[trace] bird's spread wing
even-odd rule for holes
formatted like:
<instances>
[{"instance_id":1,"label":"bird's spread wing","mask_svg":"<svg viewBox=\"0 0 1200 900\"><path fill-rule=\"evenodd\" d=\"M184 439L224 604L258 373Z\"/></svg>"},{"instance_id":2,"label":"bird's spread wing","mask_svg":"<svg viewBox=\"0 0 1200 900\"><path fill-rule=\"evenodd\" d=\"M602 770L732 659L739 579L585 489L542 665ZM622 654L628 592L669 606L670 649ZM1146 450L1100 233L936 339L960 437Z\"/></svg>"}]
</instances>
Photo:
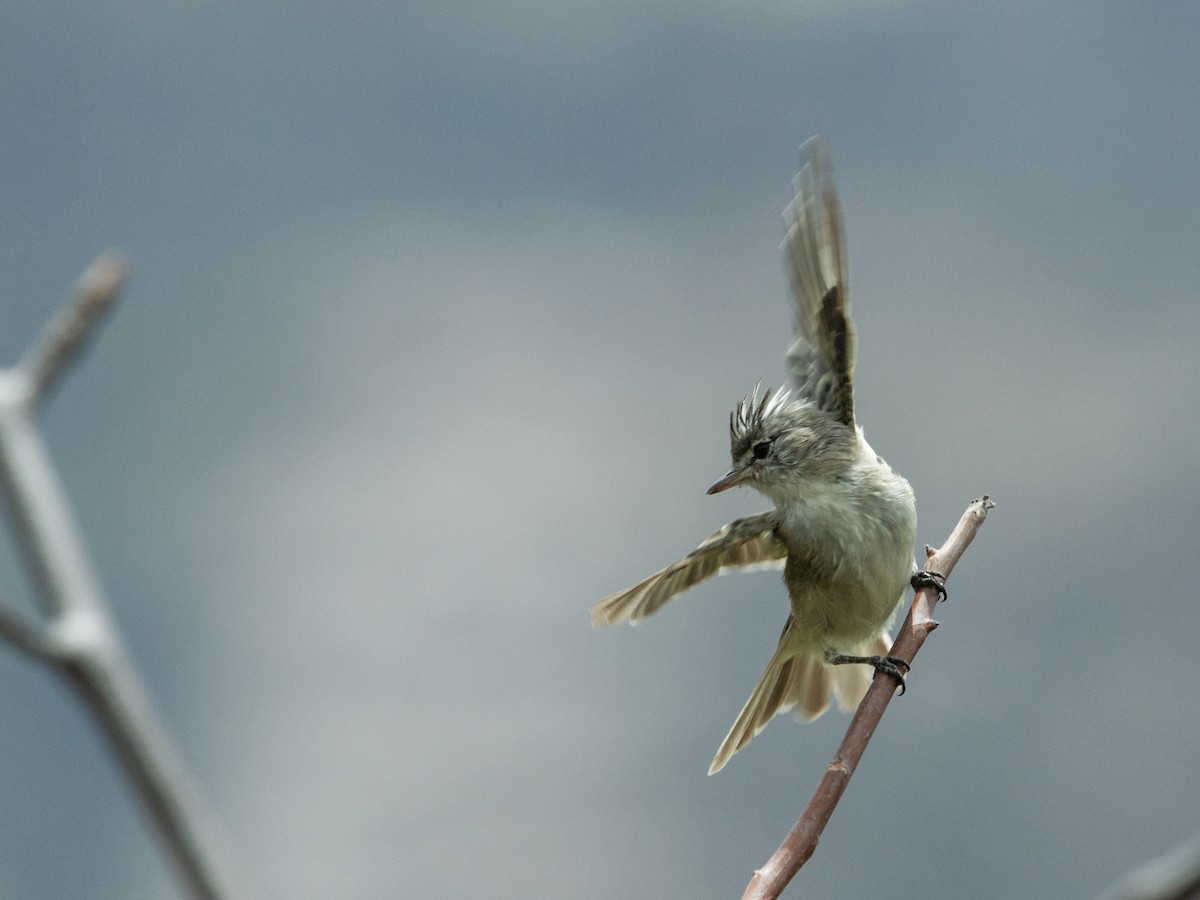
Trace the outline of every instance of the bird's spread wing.
<instances>
[{"instance_id":1,"label":"bird's spread wing","mask_svg":"<svg viewBox=\"0 0 1200 900\"><path fill-rule=\"evenodd\" d=\"M591 608L593 627L627 621L634 623L656 611L670 599L711 577L731 569L781 568L786 560L787 547L773 532L778 519L775 510L733 521L708 538L694 551L684 558L629 588L606 597Z\"/></svg>"},{"instance_id":2,"label":"bird's spread wing","mask_svg":"<svg viewBox=\"0 0 1200 900\"><path fill-rule=\"evenodd\" d=\"M802 149L802 166L794 181L796 195L784 212L786 235L782 248L794 303L795 321L793 341L786 355L787 366L799 394L807 398L845 424L854 426L852 378L855 360L855 334L849 308L842 223L827 150L819 138L811 138Z\"/></svg>"}]
</instances>

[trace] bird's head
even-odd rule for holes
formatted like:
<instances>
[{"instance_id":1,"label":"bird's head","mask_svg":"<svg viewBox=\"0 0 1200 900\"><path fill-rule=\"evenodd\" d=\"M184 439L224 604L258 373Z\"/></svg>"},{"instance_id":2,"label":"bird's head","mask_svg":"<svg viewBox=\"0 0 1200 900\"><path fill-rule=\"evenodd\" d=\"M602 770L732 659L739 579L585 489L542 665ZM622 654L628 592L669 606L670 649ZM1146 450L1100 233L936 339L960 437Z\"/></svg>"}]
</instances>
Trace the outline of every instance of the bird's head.
<instances>
[{"instance_id":1,"label":"bird's head","mask_svg":"<svg viewBox=\"0 0 1200 900\"><path fill-rule=\"evenodd\" d=\"M803 496L814 482L833 480L852 462L857 441L854 429L843 424L808 400L793 398L787 390L768 390L760 397L758 385L754 392L739 403L730 416L732 469L707 490L711 494L741 485L755 488L778 503Z\"/></svg>"}]
</instances>

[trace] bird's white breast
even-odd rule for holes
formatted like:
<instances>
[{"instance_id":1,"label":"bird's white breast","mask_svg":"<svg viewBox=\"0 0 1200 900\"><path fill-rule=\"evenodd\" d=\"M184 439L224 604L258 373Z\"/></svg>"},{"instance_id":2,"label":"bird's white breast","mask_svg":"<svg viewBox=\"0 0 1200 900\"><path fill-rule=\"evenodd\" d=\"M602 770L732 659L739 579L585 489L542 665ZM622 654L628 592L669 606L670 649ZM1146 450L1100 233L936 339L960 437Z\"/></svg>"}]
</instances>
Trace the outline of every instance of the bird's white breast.
<instances>
[{"instance_id":1,"label":"bird's white breast","mask_svg":"<svg viewBox=\"0 0 1200 900\"><path fill-rule=\"evenodd\" d=\"M799 629L821 648L844 652L887 629L912 574L916 518L914 497L908 483L884 464L872 459L872 465L856 467L835 481L809 485L803 494L778 505L781 521L778 531L790 550L784 576Z\"/></svg>"}]
</instances>

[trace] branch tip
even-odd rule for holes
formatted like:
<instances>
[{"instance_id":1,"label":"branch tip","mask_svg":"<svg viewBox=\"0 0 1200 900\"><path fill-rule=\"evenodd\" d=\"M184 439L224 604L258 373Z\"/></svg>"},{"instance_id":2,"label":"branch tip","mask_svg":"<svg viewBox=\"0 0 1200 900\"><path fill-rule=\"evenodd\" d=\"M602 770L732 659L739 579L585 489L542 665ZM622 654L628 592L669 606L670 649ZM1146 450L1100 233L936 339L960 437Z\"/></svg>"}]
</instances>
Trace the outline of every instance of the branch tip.
<instances>
[{"instance_id":1,"label":"branch tip","mask_svg":"<svg viewBox=\"0 0 1200 900\"><path fill-rule=\"evenodd\" d=\"M37 398L45 397L67 366L77 356L105 313L113 306L128 278L128 265L120 254L109 250L92 261L77 281L71 296L44 328L36 343L27 352L21 365L29 375L32 397Z\"/></svg>"},{"instance_id":2,"label":"branch tip","mask_svg":"<svg viewBox=\"0 0 1200 900\"><path fill-rule=\"evenodd\" d=\"M102 303L114 298L128 279L129 267L123 255L115 251L107 251L94 259L83 272L77 283L76 294L93 298Z\"/></svg>"}]
</instances>

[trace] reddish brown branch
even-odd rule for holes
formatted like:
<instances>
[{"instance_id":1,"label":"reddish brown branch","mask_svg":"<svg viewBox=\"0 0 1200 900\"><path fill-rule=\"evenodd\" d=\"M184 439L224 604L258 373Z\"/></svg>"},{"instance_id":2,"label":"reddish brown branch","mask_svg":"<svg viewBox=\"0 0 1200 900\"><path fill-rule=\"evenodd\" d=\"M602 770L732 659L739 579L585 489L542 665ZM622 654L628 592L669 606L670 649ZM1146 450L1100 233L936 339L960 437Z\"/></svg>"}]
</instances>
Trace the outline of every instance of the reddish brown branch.
<instances>
[{"instance_id":1,"label":"reddish brown branch","mask_svg":"<svg viewBox=\"0 0 1200 900\"><path fill-rule=\"evenodd\" d=\"M761 869L756 871L741 900L771 900L778 897L797 871L813 855L819 839L895 691L895 683L888 675L876 678L853 718L843 740L806 808L779 848ZM936 551L926 548L928 558L925 568L948 577L994 505L987 495L971 503L946 542ZM918 592L890 653L911 662L929 634L938 624L930 615L938 599L935 589L925 588Z\"/></svg>"}]
</instances>

